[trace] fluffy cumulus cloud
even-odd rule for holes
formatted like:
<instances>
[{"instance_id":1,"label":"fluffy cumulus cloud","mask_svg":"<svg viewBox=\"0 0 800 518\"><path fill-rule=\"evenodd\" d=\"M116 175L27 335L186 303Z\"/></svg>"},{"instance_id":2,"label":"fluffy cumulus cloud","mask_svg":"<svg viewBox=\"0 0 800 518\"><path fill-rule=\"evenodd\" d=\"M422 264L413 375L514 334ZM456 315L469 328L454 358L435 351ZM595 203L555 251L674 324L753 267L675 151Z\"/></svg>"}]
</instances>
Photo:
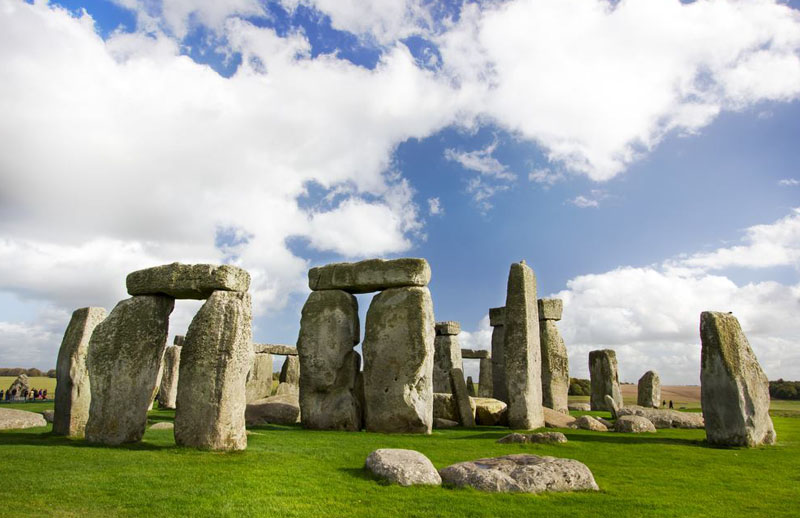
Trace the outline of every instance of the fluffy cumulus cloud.
<instances>
[{"instance_id":1,"label":"fluffy cumulus cloud","mask_svg":"<svg viewBox=\"0 0 800 518\"><path fill-rule=\"evenodd\" d=\"M617 350L622 380L634 382L647 370L656 369L667 383L699 384L699 316L702 311L731 311L739 320L760 362L770 378L794 378L800 369L800 349L796 340L800 333L800 284L787 285L771 281L756 282L739 285L726 276L713 272L731 266L761 267L779 265L800 268L797 233L800 229L800 212L794 210L792 214L771 224L752 226L745 231L744 244L667 261L658 266L622 267L605 273L582 275L568 281L567 289L554 295L564 299L564 314L560 326L569 350L572 376L588 377L588 352L594 349L611 348Z\"/></svg>"}]
</instances>

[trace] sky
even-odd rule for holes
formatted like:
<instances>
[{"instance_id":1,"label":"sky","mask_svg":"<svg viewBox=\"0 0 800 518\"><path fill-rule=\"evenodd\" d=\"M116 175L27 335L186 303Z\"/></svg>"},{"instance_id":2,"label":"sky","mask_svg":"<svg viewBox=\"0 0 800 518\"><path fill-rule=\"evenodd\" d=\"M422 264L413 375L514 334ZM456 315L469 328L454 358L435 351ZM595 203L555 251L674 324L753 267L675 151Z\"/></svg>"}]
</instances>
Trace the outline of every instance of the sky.
<instances>
[{"instance_id":1,"label":"sky","mask_svg":"<svg viewBox=\"0 0 800 518\"><path fill-rule=\"evenodd\" d=\"M617 351L621 380L634 383L646 370L657 370L664 384L699 384L699 314L705 310L734 312L769 378L800 379L800 4L767 0L508 0L504 1L350 0L0 0L0 366L52 368L72 310L91 305L109 309L126 296L125 275L134 270L177 261L237 264L252 273L254 341L295 344L311 266L376 257L424 257L431 263L435 319L461 321L463 347L490 349L489 308L504 305L509 264L525 259L536 273L538 295L563 298L565 311L558 325L567 345L572 377L588 377L588 352L607 347ZM183 334L201 302L177 301L169 334ZM371 296L358 295L362 324ZM466 361L465 370L477 379L477 361Z\"/></svg>"}]
</instances>

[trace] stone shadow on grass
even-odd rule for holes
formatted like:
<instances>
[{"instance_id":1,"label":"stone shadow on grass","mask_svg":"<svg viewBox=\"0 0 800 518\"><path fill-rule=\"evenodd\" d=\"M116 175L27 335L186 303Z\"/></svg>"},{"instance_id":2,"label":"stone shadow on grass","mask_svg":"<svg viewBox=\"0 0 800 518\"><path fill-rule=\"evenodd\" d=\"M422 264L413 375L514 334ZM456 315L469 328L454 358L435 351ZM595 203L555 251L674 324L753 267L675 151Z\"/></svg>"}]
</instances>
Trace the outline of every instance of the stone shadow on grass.
<instances>
[{"instance_id":1,"label":"stone shadow on grass","mask_svg":"<svg viewBox=\"0 0 800 518\"><path fill-rule=\"evenodd\" d=\"M373 475L367 471L364 467L359 468L337 468L337 471L344 473L354 478L361 479L359 480L374 481L380 483L383 485L391 485L391 483L385 480Z\"/></svg>"},{"instance_id":2,"label":"stone shadow on grass","mask_svg":"<svg viewBox=\"0 0 800 518\"><path fill-rule=\"evenodd\" d=\"M82 439L74 439L62 436L56 435L51 432L36 433L26 432L20 433L4 433L0 434L0 451L6 446L30 445L35 446L44 446L48 447L57 446L69 446L79 448L113 449L134 450L145 450L150 451L174 448L175 446L166 446L158 445L147 442L128 443L116 446L110 446L99 444L90 443Z\"/></svg>"},{"instance_id":3,"label":"stone shadow on grass","mask_svg":"<svg viewBox=\"0 0 800 518\"><path fill-rule=\"evenodd\" d=\"M705 439L689 439L666 437L660 437L655 434L619 434L612 432L598 432L594 434L573 434L565 433L569 442L603 443L637 445L663 444L700 447L709 447Z\"/></svg>"}]
</instances>

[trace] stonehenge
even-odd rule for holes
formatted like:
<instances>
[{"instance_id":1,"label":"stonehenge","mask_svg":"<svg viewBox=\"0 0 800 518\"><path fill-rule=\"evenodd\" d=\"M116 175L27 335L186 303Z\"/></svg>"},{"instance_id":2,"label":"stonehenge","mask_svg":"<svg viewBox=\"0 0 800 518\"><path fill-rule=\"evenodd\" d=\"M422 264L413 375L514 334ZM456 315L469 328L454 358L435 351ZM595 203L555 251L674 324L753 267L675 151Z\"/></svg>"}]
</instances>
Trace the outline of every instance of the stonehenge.
<instances>
[{"instance_id":1,"label":"stonehenge","mask_svg":"<svg viewBox=\"0 0 800 518\"><path fill-rule=\"evenodd\" d=\"M769 413L770 401L767 378L762 370L736 317L729 313L705 311L700 316L701 356L701 397L707 441L715 445L752 447L764 444L768 445L776 443L776 434Z\"/></svg>"},{"instance_id":2,"label":"stonehenge","mask_svg":"<svg viewBox=\"0 0 800 518\"><path fill-rule=\"evenodd\" d=\"M498 307L489 309L490 326L493 328L491 340L492 389L492 397L501 401L508 402L505 374L505 367L503 350L505 329L504 325L505 321L505 307Z\"/></svg>"},{"instance_id":3,"label":"stonehenge","mask_svg":"<svg viewBox=\"0 0 800 518\"><path fill-rule=\"evenodd\" d=\"M299 357L296 355L287 355L281 369L279 376L279 382L297 386L299 385L300 370L299 363Z\"/></svg>"},{"instance_id":4,"label":"stonehenge","mask_svg":"<svg viewBox=\"0 0 800 518\"><path fill-rule=\"evenodd\" d=\"M273 359L271 354L267 353L254 353L254 357L253 362L247 374L245 390L247 403L262 399L270 396L272 392L273 380Z\"/></svg>"},{"instance_id":5,"label":"stonehenge","mask_svg":"<svg viewBox=\"0 0 800 518\"><path fill-rule=\"evenodd\" d=\"M160 408L171 409L175 409L176 405L177 391L181 350L185 337L182 335L176 335L174 339L174 345L167 347L164 352L162 367L162 374L157 397Z\"/></svg>"},{"instance_id":6,"label":"stonehenge","mask_svg":"<svg viewBox=\"0 0 800 518\"><path fill-rule=\"evenodd\" d=\"M568 359L566 347L556 324L561 318L563 307L562 299L540 299L537 301L539 314L539 329L541 352L542 400L543 406L564 413L568 413L568 395L570 379L569 378Z\"/></svg>"},{"instance_id":7,"label":"stonehenge","mask_svg":"<svg viewBox=\"0 0 800 518\"><path fill-rule=\"evenodd\" d=\"M89 374L87 370L86 361L90 338L96 326L106 318L107 312L103 307L88 307L75 310L65 332L58 354L56 370L56 385L53 422L53 434L83 438L88 417L91 398Z\"/></svg>"},{"instance_id":8,"label":"stonehenge","mask_svg":"<svg viewBox=\"0 0 800 518\"><path fill-rule=\"evenodd\" d=\"M446 321L435 323L433 382L433 391L440 393L452 393L450 377L450 370L454 368L463 369L462 358L462 351L459 344L458 335L460 332L460 323L452 321Z\"/></svg>"},{"instance_id":9,"label":"stonehenge","mask_svg":"<svg viewBox=\"0 0 800 518\"><path fill-rule=\"evenodd\" d=\"M638 381L637 392L637 405L644 407L659 408L661 403L661 385L660 378L656 372L651 370L646 372Z\"/></svg>"},{"instance_id":10,"label":"stonehenge","mask_svg":"<svg viewBox=\"0 0 800 518\"><path fill-rule=\"evenodd\" d=\"M607 349L603 350L597 350L589 352L589 367L591 383L591 393L590 400L591 410L611 410L606 403L605 398L606 395L610 395L620 408L623 404L622 396L619 385L618 372L618 366L615 351Z\"/></svg>"}]
</instances>

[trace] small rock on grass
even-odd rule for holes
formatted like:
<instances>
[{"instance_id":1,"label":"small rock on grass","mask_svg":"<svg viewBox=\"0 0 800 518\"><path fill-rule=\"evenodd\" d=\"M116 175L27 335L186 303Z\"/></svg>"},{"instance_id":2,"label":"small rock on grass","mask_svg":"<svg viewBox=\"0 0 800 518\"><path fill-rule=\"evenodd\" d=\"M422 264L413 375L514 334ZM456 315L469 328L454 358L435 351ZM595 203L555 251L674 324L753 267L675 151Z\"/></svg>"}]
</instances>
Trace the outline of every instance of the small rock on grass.
<instances>
[{"instance_id":1,"label":"small rock on grass","mask_svg":"<svg viewBox=\"0 0 800 518\"><path fill-rule=\"evenodd\" d=\"M417 451L402 449L379 449L372 452L366 459L365 468L374 475L390 482L404 486L419 485L441 485L441 477L429 459Z\"/></svg>"}]
</instances>

